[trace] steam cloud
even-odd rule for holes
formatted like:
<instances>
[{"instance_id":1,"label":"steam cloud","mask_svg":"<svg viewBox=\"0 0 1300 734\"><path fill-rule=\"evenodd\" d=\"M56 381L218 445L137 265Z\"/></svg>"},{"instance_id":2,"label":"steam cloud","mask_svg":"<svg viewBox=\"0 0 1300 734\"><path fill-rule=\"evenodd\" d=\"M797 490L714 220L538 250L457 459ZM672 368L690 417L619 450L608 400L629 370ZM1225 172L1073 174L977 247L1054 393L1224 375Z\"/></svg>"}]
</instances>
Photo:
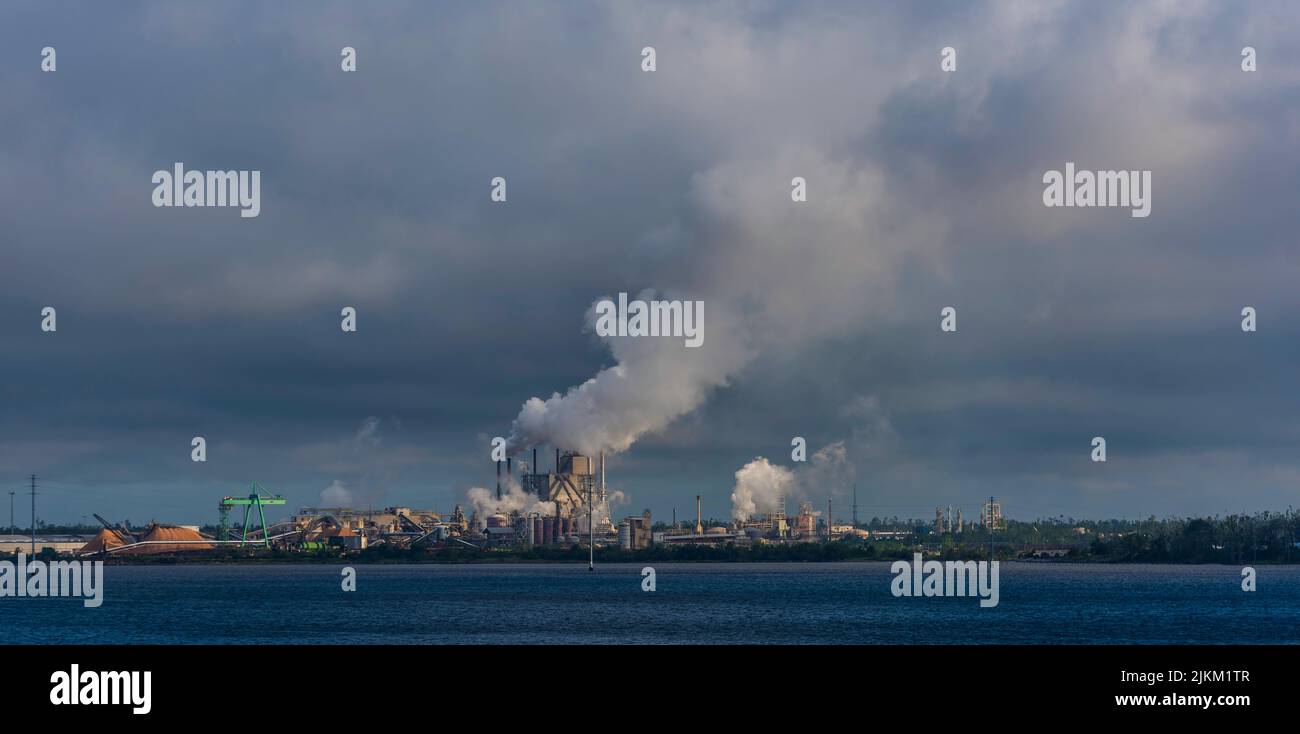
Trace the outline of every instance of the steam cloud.
<instances>
[{"instance_id":1,"label":"steam cloud","mask_svg":"<svg viewBox=\"0 0 1300 734\"><path fill-rule=\"evenodd\" d=\"M894 287L904 255L925 255L942 229L935 217L910 217L908 204L891 198L881 166L866 157L839 157L798 144L785 144L756 157L717 161L694 177L691 190L692 226L682 231L677 246L691 253L694 266L682 275L682 289L705 303L704 344L698 349L685 349L680 339L657 337L606 337L616 363L562 394L527 399L513 423L508 449L514 453L543 442L588 454L624 451L644 435L660 431L702 405L714 389L724 386L757 355L790 352L808 342L862 330L865 314L887 313L895 304ZM778 172L797 170L821 184L817 196L797 205L800 216L793 216L788 189L772 188ZM595 304L587 312L587 329L594 332Z\"/></svg>"},{"instance_id":2,"label":"steam cloud","mask_svg":"<svg viewBox=\"0 0 1300 734\"><path fill-rule=\"evenodd\" d=\"M353 507L353 499L352 494L341 481L336 479L330 486L320 492L319 499L320 506L327 507Z\"/></svg>"},{"instance_id":3,"label":"steam cloud","mask_svg":"<svg viewBox=\"0 0 1300 734\"><path fill-rule=\"evenodd\" d=\"M806 466L794 471L773 463L763 457L757 457L735 473L736 483L731 494L733 520L745 520L784 508L784 502L790 499L802 500L817 495L835 494L854 478L855 469L848 459L848 452L844 441L838 441L824 447L816 452Z\"/></svg>"},{"instance_id":4,"label":"steam cloud","mask_svg":"<svg viewBox=\"0 0 1300 734\"><path fill-rule=\"evenodd\" d=\"M766 458L758 457L747 464L735 473L736 483L731 496L733 507L732 513L733 519L744 520L761 513L769 513L781 508L783 501L795 484L795 477L792 471L784 467L770 463Z\"/></svg>"},{"instance_id":5,"label":"steam cloud","mask_svg":"<svg viewBox=\"0 0 1300 734\"><path fill-rule=\"evenodd\" d=\"M681 339L665 337L606 337L617 363L562 395L556 392L548 399L528 398L513 423L507 449L514 453L543 442L590 456L602 450L621 453L646 433L660 431L676 419L695 410L706 400L711 390L721 386L750 359L751 353L743 344L744 333L738 321L720 304L706 302L705 341L699 348L684 349ZM587 330L594 330L595 302L587 313ZM653 295L646 291L638 297L648 299Z\"/></svg>"},{"instance_id":6,"label":"steam cloud","mask_svg":"<svg viewBox=\"0 0 1300 734\"><path fill-rule=\"evenodd\" d=\"M495 490L479 487L470 488L467 492L467 498L477 515L480 529L486 524L486 516L494 514L509 515L516 512L526 516L535 513L541 516L553 516L556 511L555 503L538 500L537 496L525 492L521 486L511 478L503 488L503 496L499 501L495 495ZM609 502L607 508L598 505L593 508L594 523L601 524L612 512L614 507L626 504L626 497L622 491L612 490L609 494Z\"/></svg>"},{"instance_id":7,"label":"steam cloud","mask_svg":"<svg viewBox=\"0 0 1300 734\"><path fill-rule=\"evenodd\" d=\"M513 480L503 490L503 497L499 501L495 495L495 491L479 487L473 487L467 491L467 498L477 514L480 527L485 524L487 515L498 514L510 514L515 511L527 515L535 512L542 516L550 516L555 514L556 508L553 502L539 501L536 496L526 492Z\"/></svg>"}]
</instances>

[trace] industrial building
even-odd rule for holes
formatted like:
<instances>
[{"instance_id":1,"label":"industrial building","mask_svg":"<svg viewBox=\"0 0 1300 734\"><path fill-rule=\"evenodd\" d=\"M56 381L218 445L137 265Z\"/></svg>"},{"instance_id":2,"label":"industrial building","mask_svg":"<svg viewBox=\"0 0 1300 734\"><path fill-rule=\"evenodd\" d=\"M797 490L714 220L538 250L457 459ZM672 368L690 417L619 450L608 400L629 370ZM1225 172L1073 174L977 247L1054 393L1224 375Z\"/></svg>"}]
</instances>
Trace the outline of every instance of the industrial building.
<instances>
[{"instance_id":1,"label":"industrial building","mask_svg":"<svg viewBox=\"0 0 1300 734\"><path fill-rule=\"evenodd\" d=\"M537 464L537 451L534 447L532 471L522 474L519 482L524 491L536 497L539 501L554 503L556 507L556 516L573 520L585 519L590 511L608 516L604 452L600 453L598 471L591 457L556 449L554 471L542 473ZM606 526L605 531L613 531L612 526ZM512 465L507 459L507 468ZM498 498L501 488L498 484Z\"/></svg>"},{"instance_id":2,"label":"industrial building","mask_svg":"<svg viewBox=\"0 0 1300 734\"><path fill-rule=\"evenodd\" d=\"M954 510L953 506L949 505L946 508L943 506L936 507L935 518L933 525L933 531L936 534L953 533L960 533L964 531L964 524L960 508Z\"/></svg>"},{"instance_id":3,"label":"industrial building","mask_svg":"<svg viewBox=\"0 0 1300 734\"><path fill-rule=\"evenodd\" d=\"M515 478L513 456L504 461L507 485L514 483L539 503L548 503L555 509L546 513L515 510L484 517L481 530L477 517L471 517L469 535L479 535L488 546L521 545L528 546L584 543L588 542L605 543L617 541L618 532L609 519L608 495L606 486L604 452L599 455L598 464L590 457L572 451L555 450L555 461L551 471L542 472L538 464L538 450L533 448L533 462L528 469ZM502 462L497 462L497 500L503 497L501 480ZM635 535L649 543L649 525ZM594 518L595 528L589 525Z\"/></svg>"},{"instance_id":4,"label":"industrial building","mask_svg":"<svg viewBox=\"0 0 1300 734\"><path fill-rule=\"evenodd\" d=\"M87 543L88 537L79 535L37 535L34 544L36 555L47 549L61 555L65 555L74 553ZM31 555L33 546L33 538L29 535L2 535L0 539L0 553L13 554L20 552Z\"/></svg>"},{"instance_id":5,"label":"industrial building","mask_svg":"<svg viewBox=\"0 0 1300 734\"><path fill-rule=\"evenodd\" d=\"M392 506L376 511L363 510L341 507L324 508L318 507L303 507L290 517L289 522L294 528L303 529L318 523L325 518L332 518L332 525L358 533L370 531L380 535L414 531L413 525L424 528L443 523L443 515L433 510L422 510L399 506ZM447 522L463 527L469 523L458 504Z\"/></svg>"},{"instance_id":6,"label":"industrial building","mask_svg":"<svg viewBox=\"0 0 1300 734\"><path fill-rule=\"evenodd\" d=\"M783 496L771 512L733 521L727 526L704 527L701 496L696 495L696 520L691 530L678 523L674 508L672 529L655 531L650 509L612 524L603 451L597 458L557 448L549 472L537 467L538 450L533 448L533 461L516 476L513 456L497 463L497 502L471 492L476 509L467 517L460 504L450 513L400 506L364 510L348 507L302 507L282 521L268 523L265 508L285 505L283 496L267 494L254 482L247 495L222 496L218 504L220 522L214 535L203 534L198 527L153 523L133 529L126 522L114 525L94 514L104 527L95 536L39 537L36 548L81 555L125 555L189 553L219 550L339 551L356 552L373 547L507 549L553 546L616 547L633 552L662 544L738 545L827 542L839 538L905 541L914 535L911 530L862 530L856 525L830 522L831 504L823 519L808 501L800 501L797 515L787 516ZM950 506L936 508L933 530L937 533L962 532L964 524L960 510ZM992 497L981 507L981 520L990 527L1003 526L1002 506ZM0 552L31 551L29 536L0 536ZM229 511L243 507L243 522L229 523ZM511 496L503 496L503 478Z\"/></svg>"},{"instance_id":7,"label":"industrial building","mask_svg":"<svg viewBox=\"0 0 1300 734\"><path fill-rule=\"evenodd\" d=\"M996 501L994 497L990 496L987 502L982 505L981 512L981 523L985 528L1000 529L1004 529L1004 524L1002 506L1000 502Z\"/></svg>"},{"instance_id":8,"label":"industrial building","mask_svg":"<svg viewBox=\"0 0 1300 734\"><path fill-rule=\"evenodd\" d=\"M646 509L641 516L629 516L620 523L618 528L619 546L626 550L633 550L649 548L653 542L652 531L653 524L650 510Z\"/></svg>"},{"instance_id":9,"label":"industrial building","mask_svg":"<svg viewBox=\"0 0 1300 734\"><path fill-rule=\"evenodd\" d=\"M799 513L792 519L788 517L783 507L766 514L733 522L733 529L737 534L755 540L786 542L796 541L807 542L816 540L820 537L818 520L810 502L800 502Z\"/></svg>"}]
</instances>

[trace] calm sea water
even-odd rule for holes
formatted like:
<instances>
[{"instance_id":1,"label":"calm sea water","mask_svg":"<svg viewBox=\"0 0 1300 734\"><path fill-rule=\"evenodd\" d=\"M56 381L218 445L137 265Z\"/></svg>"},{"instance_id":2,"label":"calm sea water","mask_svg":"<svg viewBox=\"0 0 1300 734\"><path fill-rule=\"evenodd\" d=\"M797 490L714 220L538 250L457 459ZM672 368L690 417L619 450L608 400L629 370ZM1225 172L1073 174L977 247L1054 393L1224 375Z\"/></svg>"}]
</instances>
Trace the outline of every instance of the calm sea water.
<instances>
[{"instance_id":1,"label":"calm sea water","mask_svg":"<svg viewBox=\"0 0 1300 734\"><path fill-rule=\"evenodd\" d=\"M982 610L976 598L894 598L889 591L889 563L779 564L656 564L657 591L641 591L641 565L605 565L590 573L584 565L357 566L357 592L340 591L340 565L105 567L105 604L86 610L79 600L0 598L0 643L136 643L159 644L286 643L562 643L614 644L653 643L977 643L1294 643L1300 640L1300 566L1258 566L1258 592L1241 592L1239 566L1115 566L1003 563L999 607Z\"/></svg>"}]
</instances>

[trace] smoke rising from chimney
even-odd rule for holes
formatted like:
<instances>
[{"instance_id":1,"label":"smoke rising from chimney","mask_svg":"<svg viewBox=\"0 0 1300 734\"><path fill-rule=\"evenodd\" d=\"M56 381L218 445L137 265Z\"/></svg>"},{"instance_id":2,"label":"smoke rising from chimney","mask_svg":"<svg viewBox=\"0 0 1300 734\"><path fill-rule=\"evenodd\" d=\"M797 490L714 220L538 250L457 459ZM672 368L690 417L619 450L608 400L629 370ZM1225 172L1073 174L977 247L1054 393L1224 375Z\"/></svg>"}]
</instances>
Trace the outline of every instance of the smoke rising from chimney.
<instances>
[{"instance_id":1,"label":"smoke rising from chimney","mask_svg":"<svg viewBox=\"0 0 1300 734\"><path fill-rule=\"evenodd\" d=\"M910 207L891 198L883 170L869 160L849 160L795 143L767 151L758 157L720 161L692 178L690 223L679 246L691 253L691 265L678 276L682 299L703 300L707 319L703 346L688 350L678 339L653 337L605 337L616 363L564 393L527 399L513 422L508 449L513 453L543 442L594 456L600 449L622 453L644 434L658 432L702 405L714 389L724 386L758 354L788 352L809 342L862 330L865 315L886 312L894 306L894 289L904 256L925 256L942 230L939 218L909 216ZM801 216L792 216L787 191L774 190L772 182L793 169L819 182L818 193L799 205ZM607 295L594 300L586 315L586 330L594 332L596 304ZM649 289L637 296L644 301L656 297ZM891 233L887 239L876 236L883 228Z\"/></svg>"},{"instance_id":2,"label":"smoke rising from chimney","mask_svg":"<svg viewBox=\"0 0 1300 734\"><path fill-rule=\"evenodd\" d=\"M513 423L507 449L513 453L544 443L594 457L601 449L616 453L626 450L641 436L664 429L674 420L693 411L703 403L713 389L726 385L729 378L749 361L752 353L744 346L744 331L739 321L724 307L710 303L706 341L698 348L685 348L680 339L657 337L605 337L616 362L582 384L544 400L537 397L527 399ZM588 332L594 329L595 302L586 314ZM655 296L647 290L638 297L648 300Z\"/></svg>"}]
</instances>

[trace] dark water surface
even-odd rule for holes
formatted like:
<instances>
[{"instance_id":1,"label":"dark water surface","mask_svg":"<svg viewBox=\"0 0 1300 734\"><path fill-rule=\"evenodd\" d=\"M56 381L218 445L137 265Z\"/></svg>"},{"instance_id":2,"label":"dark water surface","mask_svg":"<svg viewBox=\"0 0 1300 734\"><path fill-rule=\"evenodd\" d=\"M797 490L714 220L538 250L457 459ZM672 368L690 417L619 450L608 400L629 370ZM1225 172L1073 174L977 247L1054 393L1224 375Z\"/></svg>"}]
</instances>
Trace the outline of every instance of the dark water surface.
<instances>
[{"instance_id":1,"label":"dark water surface","mask_svg":"<svg viewBox=\"0 0 1300 734\"><path fill-rule=\"evenodd\" d=\"M1294 643L1300 640L1300 566L1257 566L1257 592L1242 592L1240 566L1085 565L1002 563L999 607L983 609L976 598L896 598L891 595L889 563L777 564L678 564L656 563L657 591L641 591L641 565L605 565L590 573L584 565L557 564L356 566L357 592L341 592L340 565L106 566L104 605L87 610L78 599L0 598L0 643L146 643L153 644L298 643L368 644L373 643L624 643L978 643Z\"/></svg>"}]
</instances>

